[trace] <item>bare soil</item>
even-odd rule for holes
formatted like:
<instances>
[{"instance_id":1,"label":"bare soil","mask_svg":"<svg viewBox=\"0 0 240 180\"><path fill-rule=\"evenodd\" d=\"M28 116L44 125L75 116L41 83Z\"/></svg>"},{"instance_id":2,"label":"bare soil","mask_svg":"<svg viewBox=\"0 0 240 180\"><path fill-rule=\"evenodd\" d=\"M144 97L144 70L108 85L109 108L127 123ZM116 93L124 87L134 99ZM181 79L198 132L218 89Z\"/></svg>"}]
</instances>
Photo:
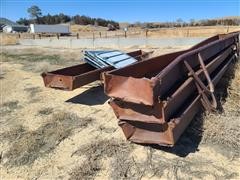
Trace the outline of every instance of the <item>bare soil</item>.
<instances>
[{"instance_id":1,"label":"bare soil","mask_svg":"<svg viewBox=\"0 0 240 180\"><path fill-rule=\"evenodd\" d=\"M82 55L81 50L72 50L39 48L32 48L21 46L2 46L0 76L1 97L0 108L0 140L0 157L1 179L160 179L239 179L240 166L239 145L240 134L239 130L240 118L240 64L236 62L222 80L217 89L217 94L220 106L218 112L210 114L206 113L199 113L194 119L174 148L165 148L158 146L145 146L131 143L126 140L108 103L108 97L104 94L99 82L95 82L73 91L63 91L50 89L44 87L40 72L81 63L80 59ZM169 47L155 50L154 55L185 49L188 47ZM124 49L129 51L134 49ZM149 48L144 50L153 50Z\"/></svg>"}]
</instances>

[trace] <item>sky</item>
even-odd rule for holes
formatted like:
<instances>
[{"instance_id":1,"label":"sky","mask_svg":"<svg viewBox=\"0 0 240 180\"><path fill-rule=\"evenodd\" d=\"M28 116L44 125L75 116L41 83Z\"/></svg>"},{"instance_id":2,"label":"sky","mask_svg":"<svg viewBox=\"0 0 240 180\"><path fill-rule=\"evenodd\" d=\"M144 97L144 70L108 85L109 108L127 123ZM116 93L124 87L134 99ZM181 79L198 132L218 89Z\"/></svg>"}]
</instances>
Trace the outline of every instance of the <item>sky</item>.
<instances>
[{"instance_id":1,"label":"sky","mask_svg":"<svg viewBox=\"0 0 240 180\"><path fill-rule=\"evenodd\" d=\"M21 18L30 18L26 9L33 5L37 5L42 10L42 14L54 14L63 13L72 16L77 14L82 15L86 15L92 17L99 17L114 20L120 22L157 22L176 21L179 17L185 21L192 19L198 20L201 19L222 17L227 16L240 16L240 0L114 0L44 0L0 0L1 10L0 16L15 21Z\"/></svg>"}]
</instances>

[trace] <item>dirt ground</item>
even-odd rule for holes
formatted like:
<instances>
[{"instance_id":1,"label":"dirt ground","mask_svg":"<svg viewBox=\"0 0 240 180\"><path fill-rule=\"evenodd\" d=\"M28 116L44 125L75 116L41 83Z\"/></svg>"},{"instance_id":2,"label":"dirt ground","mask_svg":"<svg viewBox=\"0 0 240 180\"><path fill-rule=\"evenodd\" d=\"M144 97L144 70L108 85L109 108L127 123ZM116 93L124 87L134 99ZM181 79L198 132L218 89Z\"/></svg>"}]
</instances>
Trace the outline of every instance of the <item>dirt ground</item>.
<instances>
[{"instance_id":1,"label":"dirt ground","mask_svg":"<svg viewBox=\"0 0 240 180\"><path fill-rule=\"evenodd\" d=\"M33 48L14 45L16 46L3 46L1 54L0 83L1 88L0 117L0 166L1 170L0 175L1 179L160 179L240 179L239 173L240 169L239 142L240 134L239 130L240 120L240 63L235 63L221 82L217 90L217 95L221 104L218 112L213 114L200 113L195 117L190 126L182 136L174 148L164 148L157 146L144 146L131 143L126 140L108 103L108 99L98 81L73 91L62 91L45 88L39 73L79 63L82 56L81 50L50 49L37 47ZM188 48L186 47L169 47L160 49L144 49L148 50L155 50L154 55L162 54Z\"/></svg>"}]
</instances>

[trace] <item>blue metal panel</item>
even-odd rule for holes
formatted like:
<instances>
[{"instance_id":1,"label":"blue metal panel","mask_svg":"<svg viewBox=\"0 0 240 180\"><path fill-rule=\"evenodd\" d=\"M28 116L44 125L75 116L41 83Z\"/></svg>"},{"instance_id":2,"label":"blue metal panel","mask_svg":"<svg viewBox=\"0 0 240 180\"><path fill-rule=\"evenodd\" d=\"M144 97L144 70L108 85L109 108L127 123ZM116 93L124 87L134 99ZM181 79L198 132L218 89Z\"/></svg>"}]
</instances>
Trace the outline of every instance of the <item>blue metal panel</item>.
<instances>
[{"instance_id":1,"label":"blue metal panel","mask_svg":"<svg viewBox=\"0 0 240 180\"><path fill-rule=\"evenodd\" d=\"M85 51L85 61L97 68L101 68L106 67L110 65L116 68L121 68L131 64L137 62L137 60L126 54L120 51L116 50L112 50L110 51Z\"/></svg>"}]
</instances>

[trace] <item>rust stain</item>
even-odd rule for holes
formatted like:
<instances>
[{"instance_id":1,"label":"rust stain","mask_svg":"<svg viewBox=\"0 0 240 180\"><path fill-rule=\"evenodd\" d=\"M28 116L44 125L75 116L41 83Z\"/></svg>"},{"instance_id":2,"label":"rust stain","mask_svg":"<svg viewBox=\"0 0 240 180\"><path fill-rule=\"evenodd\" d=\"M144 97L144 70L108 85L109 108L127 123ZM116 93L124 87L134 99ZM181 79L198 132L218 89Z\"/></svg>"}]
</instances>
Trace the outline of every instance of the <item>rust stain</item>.
<instances>
[{"instance_id":1,"label":"rust stain","mask_svg":"<svg viewBox=\"0 0 240 180\"><path fill-rule=\"evenodd\" d=\"M226 70L239 53L239 32L217 35L202 42L185 51L176 52L152 58L145 61L139 62L123 68L110 71L104 73L104 89L106 94L111 97L110 104L116 116L119 120L119 124L128 140L138 143L160 144L166 146L173 146L187 127L198 111L203 107L209 111L214 111L217 105L214 93L214 87L221 78Z\"/></svg>"}]
</instances>

